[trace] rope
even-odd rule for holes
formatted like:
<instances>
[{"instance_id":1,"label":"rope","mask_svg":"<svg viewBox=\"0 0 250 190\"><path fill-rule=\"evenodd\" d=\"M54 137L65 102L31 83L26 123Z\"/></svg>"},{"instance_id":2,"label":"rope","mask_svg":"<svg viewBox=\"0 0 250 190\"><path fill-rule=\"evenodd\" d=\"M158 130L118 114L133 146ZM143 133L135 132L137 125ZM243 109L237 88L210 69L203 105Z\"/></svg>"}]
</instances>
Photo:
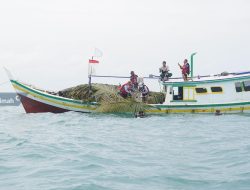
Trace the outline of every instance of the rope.
<instances>
[{"instance_id":1,"label":"rope","mask_svg":"<svg viewBox=\"0 0 250 190\"><path fill-rule=\"evenodd\" d=\"M5 84L9 83L9 81L4 81L6 82L0 83L0 87L1 86Z\"/></svg>"},{"instance_id":2,"label":"rope","mask_svg":"<svg viewBox=\"0 0 250 190\"><path fill-rule=\"evenodd\" d=\"M131 77L123 76L112 76L98 75L91 75L92 77L99 78L129 78ZM158 79L161 77L156 75L155 75L151 75L148 77L143 77L141 78L148 79ZM182 79L182 77L172 77L169 79Z\"/></svg>"},{"instance_id":3,"label":"rope","mask_svg":"<svg viewBox=\"0 0 250 190\"><path fill-rule=\"evenodd\" d=\"M131 77L123 76L111 76L97 75L91 75L92 77L99 78L129 78ZM144 78L149 79L159 79L159 76L152 75L152 77L141 77L143 78L146 79Z\"/></svg>"},{"instance_id":4,"label":"rope","mask_svg":"<svg viewBox=\"0 0 250 190\"><path fill-rule=\"evenodd\" d=\"M96 78L100 77L105 78L129 78L131 77L121 76L110 76L96 75L91 75L92 77L96 77Z\"/></svg>"},{"instance_id":5,"label":"rope","mask_svg":"<svg viewBox=\"0 0 250 190\"><path fill-rule=\"evenodd\" d=\"M131 77L123 76L113 76L97 75L92 75L92 77L99 78L99 77L102 78L129 78ZM213 76L221 76L221 74L216 74L218 75L203 75L191 77L194 79L195 78L207 78ZM154 75L150 74L152 75L149 75L149 77L143 77L141 78L148 79L159 79L160 77L161 76ZM171 77L168 79L182 79L182 77ZM235 75L239 75L243 73L227 73L230 74ZM250 71L249 72L245 72L242 74L246 74L250 73Z\"/></svg>"}]
</instances>

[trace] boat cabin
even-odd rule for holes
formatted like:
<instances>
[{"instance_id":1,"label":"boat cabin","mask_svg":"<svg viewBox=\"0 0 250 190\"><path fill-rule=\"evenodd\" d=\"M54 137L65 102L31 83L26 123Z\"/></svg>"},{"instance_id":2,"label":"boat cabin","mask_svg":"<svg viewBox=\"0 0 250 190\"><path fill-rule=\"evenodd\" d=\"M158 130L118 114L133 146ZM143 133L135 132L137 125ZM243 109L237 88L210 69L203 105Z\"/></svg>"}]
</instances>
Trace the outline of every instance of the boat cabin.
<instances>
[{"instance_id":1,"label":"boat cabin","mask_svg":"<svg viewBox=\"0 0 250 190\"><path fill-rule=\"evenodd\" d=\"M191 81L171 80L165 82L161 82L161 91L166 94L165 102L162 104L171 105L187 105L206 104L229 103L234 102L245 101L249 101L250 97L250 74L246 74L242 75L218 76L207 77L205 78L197 78Z\"/></svg>"}]
</instances>

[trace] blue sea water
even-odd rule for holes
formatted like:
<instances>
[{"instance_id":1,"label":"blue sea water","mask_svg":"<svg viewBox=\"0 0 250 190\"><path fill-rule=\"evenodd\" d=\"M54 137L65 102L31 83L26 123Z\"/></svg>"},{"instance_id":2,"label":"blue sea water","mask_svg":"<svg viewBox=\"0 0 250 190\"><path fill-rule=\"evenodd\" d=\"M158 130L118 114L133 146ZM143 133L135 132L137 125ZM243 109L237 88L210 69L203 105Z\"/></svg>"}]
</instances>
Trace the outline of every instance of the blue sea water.
<instances>
[{"instance_id":1,"label":"blue sea water","mask_svg":"<svg viewBox=\"0 0 250 190\"><path fill-rule=\"evenodd\" d=\"M188 115L182 114L159 116L152 116L145 118L134 118L128 115L124 116L108 114L84 114L71 112L60 114L45 113L41 114L25 114L21 107L0 107L0 190L7 190L105 190L166 190L212 189L229 190L250 189L250 114L242 114L215 116L211 114L199 115L192 114Z\"/></svg>"}]
</instances>

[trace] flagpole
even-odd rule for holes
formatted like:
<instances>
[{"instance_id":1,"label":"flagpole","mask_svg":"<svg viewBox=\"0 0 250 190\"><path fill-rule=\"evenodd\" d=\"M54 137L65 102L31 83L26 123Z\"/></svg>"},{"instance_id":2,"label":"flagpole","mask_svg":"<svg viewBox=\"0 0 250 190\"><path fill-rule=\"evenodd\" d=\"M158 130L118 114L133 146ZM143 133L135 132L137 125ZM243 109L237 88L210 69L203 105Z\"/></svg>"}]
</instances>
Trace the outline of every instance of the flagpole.
<instances>
[{"instance_id":1,"label":"flagpole","mask_svg":"<svg viewBox=\"0 0 250 190\"><path fill-rule=\"evenodd\" d=\"M89 98L91 97L92 93L92 86L91 82L92 76L92 70L93 72L92 68L92 64L96 63L96 64L100 62L98 60L94 60L94 56L95 57L97 58L102 56L102 53L99 49L95 48L94 53L94 54L91 58L91 60L89 60L88 70L89 74L88 72L89 84L88 83L89 87Z\"/></svg>"},{"instance_id":2,"label":"flagpole","mask_svg":"<svg viewBox=\"0 0 250 190\"><path fill-rule=\"evenodd\" d=\"M91 95L91 89L92 91L91 82L91 75L89 75L89 98Z\"/></svg>"},{"instance_id":3,"label":"flagpole","mask_svg":"<svg viewBox=\"0 0 250 190\"><path fill-rule=\"evenodd\" d=\"M89 98L91 96L92 92L91 78L92 72L92 66L91 68L90 63L88 63L89 65L89 69L88 67L89 73L89 77L88 75L89 81ZM92 59L93 61L93 57L92 55Z\"/></svg>"}]
</instances>

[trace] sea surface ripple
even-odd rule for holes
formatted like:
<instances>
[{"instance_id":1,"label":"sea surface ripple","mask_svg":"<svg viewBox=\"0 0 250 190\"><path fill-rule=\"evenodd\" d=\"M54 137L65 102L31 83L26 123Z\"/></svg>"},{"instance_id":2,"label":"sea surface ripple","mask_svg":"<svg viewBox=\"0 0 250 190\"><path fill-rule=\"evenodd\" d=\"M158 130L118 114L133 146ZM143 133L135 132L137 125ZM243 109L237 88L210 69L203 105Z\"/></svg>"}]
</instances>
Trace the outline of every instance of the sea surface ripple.
<instances>
[{"instance_id":1,"label":"sea surface ripple","mask_svg":"<svg viewBox=\"0 0 250 190\"><path fill-rule=\"evenodd\" d=\"M155 190L176 189L180 190L199 189L237 190L242 189L250 190L250 114L241 114L216 116L211 114L198 115L192 114L188 115L182 114L159 116L152 116L145 118L134 118L130 115L94 114L84 114L71 112L60 114L45 113L41 114L25 114L21 107L0 107L0 190L7 190L111 190Z\"/></svg>"}]
</instances>

